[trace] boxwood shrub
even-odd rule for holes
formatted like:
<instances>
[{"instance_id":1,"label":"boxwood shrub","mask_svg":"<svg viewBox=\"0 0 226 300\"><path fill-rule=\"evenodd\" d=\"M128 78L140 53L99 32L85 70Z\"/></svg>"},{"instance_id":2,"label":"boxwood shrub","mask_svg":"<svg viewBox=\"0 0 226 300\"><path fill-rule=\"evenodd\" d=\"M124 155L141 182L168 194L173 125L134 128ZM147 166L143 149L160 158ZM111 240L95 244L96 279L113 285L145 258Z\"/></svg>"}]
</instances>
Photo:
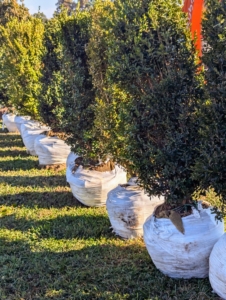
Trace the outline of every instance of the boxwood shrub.
<instances>
[{"instance_id":1,"label":"boxwood shrub","mask_svg":"<svg viewBox=\"0 0 226 300\"><path fill-rule=\"evenodd\" d=\"M165 195L166 202L177 205L191 201L191 195L199 185L199 181L192 178L193 168L199 154L198 149L200 145L198 107L204 100L202 72L198 69L196 53L187 24L187 20L177 0L165 1L166 0L139 1L133 0L125 1L115 0L115 8L112 18L112 28L108 45L108 77L110 82L119 86L131 99L126 116L127 127L127 152L128 158L133 164L142 186L147 190L150 195Z\"/></svg>"},{"instance_id":2,"label":"boxwood shrub","mask_svg":"<svg viewBox=\"0 0 226 300\"><path fill-rule=\"evenodd\" d=\"M95 91L93 87L91 75L89 73L87 55L85 49L90 37L89 29L90 29L91 16L88 9L82 11L78 10L68 18L67 22L64 23L62 27L64 54L64 62L62 66L62 71L64 79L62 84L64 93L64 96L62 102L64 110L63 119L63 129L67 134L67 143L72 146L72 151L84 157L92 157L93 138L92 131L94 120L94 114L93 107L95 100Z\"/></svg>"},{"instance_id":3,"label":"boxwood shrub","mask_svg":"<svg viewBox=\"0 0 226 300\"><path fill-rule=\"evenodd\" d=\"M62 123L63 109L62 101L64 94L63 86L64 79L62 70L64 53L63 55L63 45L62 28L63 24L67 21L68 17L67 11L63 10L61 13L57 14L52 18L45 23L44 43L45 51L42 60L43 66L41 83L42 81L42 89L40 93L39 104L39 111L43 122L47 124L51 127L54 132L63 132Z\"/></svg>"}]
</instances>

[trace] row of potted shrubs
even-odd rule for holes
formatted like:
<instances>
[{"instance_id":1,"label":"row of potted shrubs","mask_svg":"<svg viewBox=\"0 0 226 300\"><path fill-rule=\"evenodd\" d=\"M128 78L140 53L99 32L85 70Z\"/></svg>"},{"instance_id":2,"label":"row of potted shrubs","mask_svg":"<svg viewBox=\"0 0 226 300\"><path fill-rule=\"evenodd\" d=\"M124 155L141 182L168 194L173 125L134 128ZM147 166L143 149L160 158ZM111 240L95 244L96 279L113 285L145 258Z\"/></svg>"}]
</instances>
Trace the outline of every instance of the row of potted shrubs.
<instances>
[{"instance_id":1,"label":"row of potted shrubs","mask_svg":"<svg viewBox=\"0 0 226 300\"><path fill-rule=\"evenodd\" d=\"M63 136L66 144L55 137L40 136L36 123L22 125L20 129L25 145L26 135L30 138L33 125L38 136L32 140L33 146L29 153L38 155L40 164L59 164L57 156L57 147L61 148L60 156L65 162L70 150L66 176L76 198L85 204L98 206L106 202L111 222L114 228L119 221L125 229L115 229L117 233L125 237L136 235L136 225L139 219L141 224L152 213L156 204L164 201L146 221L144 225L144 240L155 265L164 273L172 277L188 278L193 277L206 277L209 272L208 260L210 255L210 278L213 288L221 297L226 298L225 283L226 279L225 268L219 268L224 260L221 253L226 250L223 220L226 195L225 176L226 163L225 154L226 144L225 67L226 9L222 0L206 0L206 10L203 22L203 36L207 46L204 50L202 62L198 63L197 53L187 25L187 20L177 0L113 1L96 1L90 7L82 11L77 10L68 17L66 10L46 22L43 41L42 76L40 76L40 92L35 100L36 110L32 117L43 121L56 136ZM221 196L221 206L212 208L207 204L194 201L192 195L198 189L206 190L209 186L213 187L217 194ZM20 99L14 103L18 112L31 114L30 106ZM132 178L138 178L127 183L125 169ZM142 207L141 214L136 213ZM46 158L51 152L51 159ZM113 206L112 216L110 210Z\"/></svg>"},{"instance_id":2,"label":"row of potted shrubs","mask_svg":"<svg viewBox=\"0 0 226 300\"><path fill-rule=\"evenodd\" d=\"M3 114L3 123L8 129L11 132L19 131L29 154L38 156L40 165L42 166L59 165L65 162L67 167L66 174L67 182L70 184L73 194L79 201L87 206L102 206L106 204L109 217L113 229L116 234L124 238L132 238L144 235L145 243L152 259L157 268L167 275L174 278L189 278L194 277L203 278L208 276L209 270L208 260L212 249L215 243L217 244L211 254L210 265L210 277L213 288L222 296L224 292L223 288L225 283L224 268L218 269L225 257L225 238L220 238L223 234L224 230L224 226L223 222L217 222L215 216L211 211L211 207L206 206L206 204L199 201L196 208L192 206L192 211L184 214L182 232L178 223L169 216L164 215L156 217L156 211L164 202L164 197L149 197L142 188L137 185L137 178L132 178L127 182L125 169L116 165L112 171L101 172L96 170L86 169L81 166L76 166L76 160L80 157L69 150L71 148L62 140L56 137L49 137L45 134L51 129L36 121L32 121L29 117L22 117L9 114ZM171 216L177 210L169 210ZM219 271L221 276L219 281Z\"/></svg>"},{"instance_id":3,"label":"row of potted shrubs","mask_svg":"<svg viewBox=\"0 0 226 300\"><path fill-rule=\"evenodd\" d=\"M29 154L38 156L40 165L44 166L57 165L65 163L67 167L66 174L67 181L70 185L74 196L82 203L88 206L102 206L106 204L109 217L113 230L116 234L124 238L132 238L144 235L145 244L152 259L157 268L167 275L174 278L189 278L193 277L202 278L208 276L209 272L212 286L219 295L224 297L225 280L224 269L218 269L224 259L225 237L221 238L224 232L224 223L217 221L209 206L199 201L196 208L192 206L192 211L185 214L182 207L183 214L182 231L177 219L172 217L177 211L172 209L169 216L164 214L156 216L156 211L164 202L164 197L149 197L142 188L138 186L136 177L132 178L127 182L125 169L116 164L112 171L102 172L90 169L86 169L81 166L76 166L76 160L80 157L70 151L70 147L62 140L56 137L49 137L45 135L50 129L39 122L31 120L30 117L23 117L10 114L3 114L3 123L10 132L19 131ZM210 271L208 261L210 255ZM211 251L215 243L216 244L212 252Z\"/></svg>"},{"instance_id":4,"label":"row of potted shrubs","mask_svg":"<svg viewBox=\"0 0 226 300\"><path fill-rule=\"evenodd\" d=\"M156 205L164 202L163 197L152 197L152 201L136 183L137 179L134 177L127 182L127 174L125 169L119 165L114 165L112 170L102 172L85 168L80 165L76 167L76 160L81 157L70 151L70 147L62 140L56 137L49 137L45 134L51 129L46 126L41 125L41 123L31 120L27 117L16 116L11 114L3 114L3 123L7 128L9 132L19 131L28 153L38 157L40 166L53 166L65 164L67 168L66 173L67 182L70 184L73 195L82 203L87 206L98 207L106 205L106 201L108 197L107 205L109 208L110 219L114 222L113 227L116 233L125 238L130 238L143 235L143 224L146 218L152 214ZM117 207L119 211L116 211Z\"/></svg>"}]
</instances>

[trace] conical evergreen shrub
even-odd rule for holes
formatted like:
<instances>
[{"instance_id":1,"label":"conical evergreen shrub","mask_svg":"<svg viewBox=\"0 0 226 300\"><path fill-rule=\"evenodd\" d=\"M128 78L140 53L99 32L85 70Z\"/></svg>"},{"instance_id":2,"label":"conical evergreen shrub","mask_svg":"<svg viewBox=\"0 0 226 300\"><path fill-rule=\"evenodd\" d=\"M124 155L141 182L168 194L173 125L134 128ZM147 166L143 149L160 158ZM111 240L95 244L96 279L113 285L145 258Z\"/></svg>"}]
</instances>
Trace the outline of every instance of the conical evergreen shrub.
<instances>
[{"instance_id":1,"label":"conical evergreen shrub","mask_svg":"<svg viewBox=\"0 0 226 300\"><path fill-rule=\"evenodd\" d=\"M109 80L108 71L109 66L108 57L108 44L111 39L112 25L112 19L115 8L114 2L96 0L93 5L91 12L92 19L90 33L90 38L86 50L89 60L89 71L92 76L92 81L95 88L95 105L93 105L95 117L93 131L93 152L98 156L102 158L110 157L115 161L117 161L128 167L128 162L125 153L126 145L125 128L127 125L125 121L124 115L127 111L126 106L130 100L129 95L119 88L117 84L113 83Z\"/></svg>"},{"instance_id":2,"label":"conical evergreen shrub","mask_svg":"<svg viewBox=\"0 0 226 300\"><path fill-rule=\"evenodd\" d=\"M142 1L131 0L126 2L118 0L114 2L116 8L112 20L111 39L108 43L108 76L112 84L117 84L132 100L129 106L128 112L125 116L129 126L127 130L127 149L128 159L132 162L139 177L140 182L150 195L165 195L166 202L177 205L191 201L192 194L199 185L199 181L192 178L192 170L198 155L198 149L201 143L198 137L199 129L199 120L197 116L198 106L204 99L202 75L196 63L196 51L192 42L185 14L181 11L181 7L176 0L166 1L162 0Z\"/></svg>"},{"instance_id":3,"label":"conical evergreen shrub","mask_svg":"<svg viewBox=\"0 0 226 300\"><path fill-rule=\"evenodd\" d=\"M94 120L94 114L93 107L95 99L95 93L92 82L92 78L88 69L88 59L85 49L90 37L89 32L91 19L89 10L77 11L73 14L72 14L62 27L64 54L63 64L61 69L65 81L62 84L64 95L62 102L64 110L63 120L63 128L67 135L68 136L67 141L74 152L85 157L92 156L93 139L92 135L92 131Z\"/></svg>"},{"instance_id":4,"label":"conical evergreen shrub","mask_svg":"<svg viewBox=\"0 0 226 300\"><path fill-rule=\"evenodd\" d=\"M45 23L44 44L45 51L42 60L43 65L41 83L42 81L42 89L40 93L39 104L39 111L42 119L44 123L48 124L54 132L62 132L63 110L62 100L64 96L64 92L63 87L64 78L62 70L64 54L63 49L63 39L62 28L63 24L67 21L68 17L67 11L63 10L61 13L57 14L52 18Z\"/></svg>"},{"instance_id":5,"label":"conical evergreen shrub","mask_svg":"<svg viewBox=\"0 0 226 300\"><path fill-rule=\"evenodd\" d=\"M19 21L17 17L13 17L4 25L0 25L0 33L2 44L2 54L0 54L1 66L1 76L0 83L4 84L6 89L6 93L9 99L9 103L15 107L20 113L29 115L35 118L39 118L38 107L38 101L41 88L41 84L40 80L41 76L41 70L42 66L41 59L44 50L43 45L43 40L44 26L41 20L35 17L25 18Z\"/></svg>"}]
</instances>

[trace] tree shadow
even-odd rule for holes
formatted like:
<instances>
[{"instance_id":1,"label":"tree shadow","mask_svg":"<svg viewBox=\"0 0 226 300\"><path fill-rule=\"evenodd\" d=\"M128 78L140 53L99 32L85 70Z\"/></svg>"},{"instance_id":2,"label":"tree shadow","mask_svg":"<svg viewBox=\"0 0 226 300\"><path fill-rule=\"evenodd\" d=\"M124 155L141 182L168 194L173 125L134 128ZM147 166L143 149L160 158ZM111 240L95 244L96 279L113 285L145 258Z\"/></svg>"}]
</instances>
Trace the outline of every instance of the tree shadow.
<instances>
[{"instance_id":1,"label":"tree shadow","mask_svg":"<svg viewBox=\"0 0 226 300\"><path fill-rule=\"evenodd\" d=\"M38 168L38 161L33 158L32 156L22 158L18 157L11 160L7 160L7 162L3 161L0 161L0 171L13 171L24 170L24 171Z\"/></svg>"},{"instance_id":2,"label":"tree shadow","mask_svg":"<svg viewBox=\"0 0 226 300\"><path fill-rule=\"evenodd\" d=\"M22 240L10 241L1 237L0 242L0 259L1 267L0 271L1 281L0 285L2 299L19 299L46 300L55 299L62 300L67 299L71 300L78 299L106 299L110 300L127 299L134 299L142 300L146 299L165 300L173 299L178 300L185 300L194 299L198 300L211 299L219 300L220 298L213 294L208 279L176 280L167 277L160 273L154 266L145 248L139 245L119 245L106 243L104 244L88 245L82 248L68 251L53 252L44 249L34 250L34 246Z\"/></svg>"},{"instance_id":3,"label":"tree shadow","mask_svg":"<svg viewBox=\"0 0 226 300\"><path fill-rule=\"evenodd\" d=\"M27 150L21 150L10 148L12 149L7 150L9 149L5 150L0 150L0 157L8 157L6 156L15 157L26 157L31 156L25 151Z\"/></svg>"},{"instance_id":4,"label":"tree shadow","mask_svg":"<svg viewBox=\"0 0 226 300\"><path fill-rule=\"evenodd\" d=\"M33 176L29 177L17 176L0 176L0 184L3 183L7 182L7 184L13 187L26 187L30 186L35 188L38 187L46 187L44 188L53 187L57 187L66 186L67 184L65 175L55 175L49 176L51 175L47 176Z\"/></svg>"},{"instance_id":5,"label":"tree shadow","mask_svg":"<svg viewBox=\"0 0 226 300\"><path fill-rule=\"evenodd\" d=\"M1 131L0 132L1 134L5 134L9 133L8 129L6 128L2 129L2 123L0 122ZM0 117L1 119L1 115Z\"/></svg>"},{"instance_id":6,"label":"tree shadow","mask_svg":"<svg viewBox=\"0 0 226 300\"><path fill-rule=\"evenodd\" d=\"M15 144L18 147L24 147L24 145L20 134L9 134L1 133L0 131L0 147L15 147Z\"/></svg>"},{"instance_id":7,"label":"tree shadow","mask_svg":"<svg viewBox=\"0 0 226 300\"><path fill-rule=\"evenodd\" d=\"M10 141L1 141L0 139L0 148L4 148L7 147L5 148L15 147L20 148L24 148L24 145L22 140L21 139L21 138L16 140Z\"/></svg>"},{"instance_id":8,"label":"tree shadow","mask_svg":"<svg viewBox=\"0 0 226 300\"><path fill-rule=\"evenodd\" d=\"M17 207L38 208L59 208L68 207L83 206L79 201L74 198L71 192L72 191L63 191L51 192L47 191L45 192L27 192L16 194L12 194L2 195L0 198L0 205L13 206ZM67 187L63 187L63 189L67 189Z\"/></svg>"},{"instance_id":9,"label":"tree shadow","mask_svg":"<svg viewBox=\"0 0 226 300\"><path fill-rule=\"evenodd\" d=\"M69 215L59 216L55 218L40 220L29 220L25 218L19 218L14 214L0 218L0 228L10 230L18 230L22 232L28 232L31 234L35 234L38 238L43 239L53 239L57 240L66 239L97 239L103 237L110 238L115 236L110 228L111 225L109 219L106 215L98 215L84 214L79 215Z\"/></svg>"}]
</instances>

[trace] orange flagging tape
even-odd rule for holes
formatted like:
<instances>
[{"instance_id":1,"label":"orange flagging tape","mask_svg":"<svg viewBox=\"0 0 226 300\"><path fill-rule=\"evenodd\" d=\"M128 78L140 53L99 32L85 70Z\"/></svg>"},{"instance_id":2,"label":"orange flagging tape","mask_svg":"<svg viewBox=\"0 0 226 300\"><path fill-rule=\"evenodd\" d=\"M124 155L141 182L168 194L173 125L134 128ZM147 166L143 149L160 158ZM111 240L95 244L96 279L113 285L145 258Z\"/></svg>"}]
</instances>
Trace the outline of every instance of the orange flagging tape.
<instances>
[{"instance_id":1,"label":"orange flagging tape","mask_svg":"<svg viewBox=\"0 0 226 300\"><path fill-rule=\"evenodd\" d=\"M184 5L182 10L186 13L188 13L188 16L191 27L191 30L193 37L197 36L196 46L199 52L200 57L202 53L202 44L201 25L202 15L204 7L204 0L185 0Z\"/></svg>"}]
</instances>

